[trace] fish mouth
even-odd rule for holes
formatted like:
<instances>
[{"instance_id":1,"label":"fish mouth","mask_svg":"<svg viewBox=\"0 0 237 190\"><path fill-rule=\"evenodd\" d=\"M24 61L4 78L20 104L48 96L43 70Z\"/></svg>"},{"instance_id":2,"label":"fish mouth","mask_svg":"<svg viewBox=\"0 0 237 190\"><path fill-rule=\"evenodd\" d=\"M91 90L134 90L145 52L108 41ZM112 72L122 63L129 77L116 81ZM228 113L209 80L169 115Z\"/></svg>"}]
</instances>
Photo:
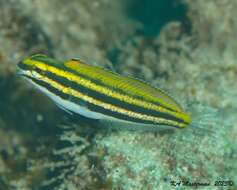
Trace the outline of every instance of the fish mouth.
<instances>
[{"instance_id":1,"label":"fish mouth","mask_svg":"<svg viewBox=\"0 0 237 190\"><path fill-rule=\"evenodd\" d=\"M24 72L21 67L20 64L21 66L22 62L19 62L17 65L16 72L16 76L21 76L25 74L23 74Z\"/></svg>"},{"instance_id":2,"label":"fish mouth","mask_svg":"<svg viewBox=\"0 0 237 190\"><path fill-rule=\"evenodd\" d=\"M24 70L22 69L18 66L15 74L17 77L21 77L26 78L28 77L28 74L26 73L30 72L28 70Z\"/></svg>"},{"instance_id":3,"label":"fish mouth","mask_svg":"<svg viewBox=\"0 0 237 190\"><path fill-rule=\"evenodd\" d=\"M18 67L17 66L16 75L17 76L25 76L25 71L21 69Z\"/></svg>"},{"instance_id":4,"label":"fish mouth","mask_svg":"<svg viewBox=\"0 0 237 190\"><path fill-rule=\"evenodd\" d=\"M29 73L30 68L27 66L21 61L17 64L16 75L19 76L23 76L21 75L25 76L28 71Z\"/></svg>"}]
</instances>

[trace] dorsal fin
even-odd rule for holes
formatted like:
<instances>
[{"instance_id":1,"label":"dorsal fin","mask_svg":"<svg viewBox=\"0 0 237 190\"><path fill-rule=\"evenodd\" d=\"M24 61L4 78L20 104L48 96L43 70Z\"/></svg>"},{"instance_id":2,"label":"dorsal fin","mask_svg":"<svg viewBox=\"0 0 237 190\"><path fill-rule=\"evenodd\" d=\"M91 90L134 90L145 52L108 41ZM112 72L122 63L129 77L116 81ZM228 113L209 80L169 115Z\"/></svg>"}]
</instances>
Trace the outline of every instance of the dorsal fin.
<instances>
[{"instance_id":1,"label":"dorsal fin","mask_svg":"<svg viewBox=\"0 0 237 190\"><path fill-rule=\"evenodd\" d=\"M77 59L73 59L64 63L65 67L69 68L70 69L79 74L89 78L92 80L95 80L101 83L102 85L110 87L111 89L118 90L125 93L135 97L138 97L146 101L152 102L163 106L167 108L178 112L182 112L183 110L179 104L168 95L160 89L158 88L153 87L146 83L140 80L135 79L127 76L122 76L118 74L103 69L95 66L91 66Z\"/></svg>"}]
</instances>

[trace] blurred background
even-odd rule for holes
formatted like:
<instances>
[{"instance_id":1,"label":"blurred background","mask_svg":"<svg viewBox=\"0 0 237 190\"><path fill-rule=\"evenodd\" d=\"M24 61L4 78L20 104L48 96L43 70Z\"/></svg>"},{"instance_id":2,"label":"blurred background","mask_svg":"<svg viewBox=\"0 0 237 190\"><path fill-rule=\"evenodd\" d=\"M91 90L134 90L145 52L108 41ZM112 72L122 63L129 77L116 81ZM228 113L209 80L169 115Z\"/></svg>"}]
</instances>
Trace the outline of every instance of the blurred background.
<instances>
[{"instance_id":1,"label":"blurred background","mask_svg":"<svg viewBox=\"0 0 237 190\"><path fill-rule=\"evenodd\" d=\"M194 183L210 183L210 186L203 186L202 189L218 189L214 185L217 180L225 181L229 189L237 189L237 143L236 139L237 133L237 45L236 41L237 25L237 0L201 0L197 1L187 0L69 0L63 0L0 0L0 190L57 189L155 189L162 189L187 188L184 184L179 186L173 182L187 181ZM142 79L167 91L191 113L197 113L200 130L198 134L192 128L170 133L125 131L100 129L94 122L83 118L72 118L60 110L47 98L15 75L17 64L21 59L36 53L43 53L61 60L80 57L103 67L111 64L118 73ZM70 126L66 131L60 126ZM201 125L207 121L208 125Z\"/></svg>"}]
</instances>

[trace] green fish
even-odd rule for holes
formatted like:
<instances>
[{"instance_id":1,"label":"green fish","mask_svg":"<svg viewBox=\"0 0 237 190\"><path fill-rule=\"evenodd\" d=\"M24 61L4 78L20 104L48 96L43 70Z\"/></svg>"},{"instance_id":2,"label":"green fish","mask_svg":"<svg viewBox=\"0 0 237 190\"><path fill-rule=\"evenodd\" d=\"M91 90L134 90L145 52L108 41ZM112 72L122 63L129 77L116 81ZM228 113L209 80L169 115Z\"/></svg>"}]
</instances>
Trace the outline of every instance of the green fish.
<instances>
[{"instance_id":1,"label":"green fish","mask_svg":"<svg viewBox=\"0 0 237 190\"><path fill-rule=\"evenodd\" d=\"M88 118L106 121L118 122L124 124L130 124L139 128L146 129L153 128L157 129L164 128L184 128L191 123L191 119L188 113L186 113L180 105L166 93L160 89L153 87L142 81L127 76L123 76L96 66L89 65L78 59L74 59L64 62L42 55L37 54L23 60L18 64L19 70L19 74L26 78L30 82L54 101L62 108L71 112L82 115Z\"/></svg>"}]
</instances>

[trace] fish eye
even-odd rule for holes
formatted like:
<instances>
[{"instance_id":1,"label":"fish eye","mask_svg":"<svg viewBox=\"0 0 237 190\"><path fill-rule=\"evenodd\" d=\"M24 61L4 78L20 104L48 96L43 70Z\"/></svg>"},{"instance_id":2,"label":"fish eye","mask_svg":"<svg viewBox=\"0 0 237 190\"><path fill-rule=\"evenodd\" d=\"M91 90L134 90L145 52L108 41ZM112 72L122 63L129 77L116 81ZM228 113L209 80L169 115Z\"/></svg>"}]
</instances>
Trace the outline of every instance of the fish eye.
<instances>
[{"instance_id":1,"label":"fish eye","mask_svg":"<svg viewBox=\"0 0 237 190\"><path fill-rule=\"evenodd\" d=\"M31 76L34 78L38 78L38 72L37 74L34 70L30 70Z\"/></svg>"},{"instance_id":2,"label":"fish eye","mask_svg":"<svg viewBox=\"0 0 237 190\"><path fill-rule=\"evenodd\" d=\"M30 69L31 76L36 79L41 80L43 78L42 73L41 73L37 71L32 69L31 71Z\"/></svg>"}]
</instances>

